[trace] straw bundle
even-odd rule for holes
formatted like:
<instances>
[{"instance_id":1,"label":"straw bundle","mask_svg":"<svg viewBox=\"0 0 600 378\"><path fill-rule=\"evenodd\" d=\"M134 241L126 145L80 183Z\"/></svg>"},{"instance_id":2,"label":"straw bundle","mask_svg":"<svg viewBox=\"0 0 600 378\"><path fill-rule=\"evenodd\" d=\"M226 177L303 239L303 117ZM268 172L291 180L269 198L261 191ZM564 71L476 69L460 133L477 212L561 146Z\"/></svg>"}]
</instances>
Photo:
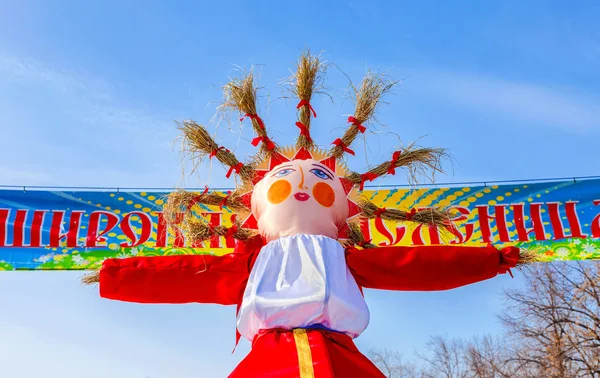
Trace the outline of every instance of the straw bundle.
<instances>
[{"instance_id":1,"label":"straw bundle","mask_svg":"<svg viewBox=\"0 0 600 378\"><path fill-rule=\"evenodd\" d=\"M90 285L94 284L99 283L100 279L100 268L89 273L84 275L81 279L81 282L85 285Z\"/></svg>"},{"instance_id":2,"label":"straw bundle","mask_svg":"<svg viewBox=\"0 0 600 378\"><path fill-rule=\"evenodd\" d=\"M238 225L235 225L230 228L223 226L217 226L211 227L202 220L198 219L191 219L182 227L185 234L191 244L196 244L206 240L215 235L226 237L230 236L238 240L246 240L255 235L258 231L249 229L242 228Z\"/></svg>"},{"instance_id":3,"label":"straw bundle","mask_svg":"<svg viewBox=\"0 0 600 378\"><path fill-rule=\"evenodd\" d=\"M385 76L376 74L369 71L362 81L359 88L352 85L350 86L354 93L355 105L354 115L347 120L351 124L346 130L341 139L343 146L349 147L354 141L359 133L364 132L364 124L374 118L376 110L384 95L392 89L398 82L388 80ZM337 158L342 156L345 151L341 146L336 146L331 149L331 154Z\"/></svg>"},{"instance_id":4,"label":"straw bundle","mask_svg":"<svg viewBox=\"0 0 600 378\"><path fill-rule=\"evenodd\" d=\"M301 101L307 104L299 107L299 122L304 125L310 131L311 115L311 111L310 102L313 95L321 84L323 80L326 67L325 63L321 61L319 57L311 54L309 50L301 55L297 64L297 69L290 81L290 89ZM297 147L301 148L310 149L315 145L312 139L308 138L304 135L299 135L297 142Z\"/></svg>"},{"instance_id":5,"label":"straw bundle","mask_svg":"<svg viewBox=\"0 0 600 378\"><path fill-rule=\"evenodd\" d=\"M542 249L520 248L520 255L517 264L517 268L521 267L525 265L541 262L546 262L549 260L545 256Z\"/></svg>"},{"instance_id":6,"label":"straw bundle","mask_svg":"<svg viewBox=\"0 0 600 378\"><path fill-rule=\"evenodd\" d=\"M444 228L452 227L451 214L446 210L442 210L434 208L428 208L420 210L413 209L409 212L397 209L393 209L381 208L367 200L361 200L359 203L363 216L369 219L380 218L391 221L398 222L411 222Z\"/></svg>"},{"instance_id":7,"label":"straw bundle","mask_svg":"<svg viewBox=\"0 0 600 378\"><path fill-rule=\"evenodd\" d=\"M163 207L163 213L168 222L173 221L177 218L179 214L191 211L196 204L201 204L209 206L225 206L236 212L249 212L250 210L247 206L242 203L240 194L237 190L228 195L215 192L200 193L196 192L191 192L183 190L179 190L169 193L166 197L166 201Z\"/></svg>"},{"instance_id":8,"label":"straw bundle","mask_svg":"<svg viewBox=\"0 0 600 378\"><path fill-rule=\"evenodd\" d=\"M245 182L251 182L254 176L254 169L252 166L240 163L236 156L228 150L218 145L203 126L193 121L185 121L178 124L178 129L182 132L184 140L184 153L188 153L191 159L196 161L196 167L202 158L208 155L210 157L214 156L224 165L230 168L231 171L235 170Z\"/></svg>"},{"instance_id":9,"label":"straw bundle","mask_svg":"<svg viewBox=\"0 0 600 378\"><path fill-rule=\"evenodd\" d=\"M254 76L251 71L241 79L234 79L223 87L224 97L224 102L221 106L222 109L233 109L239 111L242 120L246 117L250 118L252 126L259 139L256 139L256 143L261 142L259 153L263 155L269 156L276 152L278 148L275 144L269 137L264 123L257 113L257 88L254 82Z\"/></svg>"},{"instance_id":10,"label":"straw bundle","mask_svg":"<svg viewBox=\"0 0 600 378\"><path fill-rule=\"evenodd\" d=\"M402 151L397 151L395 154L397 158L383 163L369 170L366 175L372 175L369 181L378 177L384 176L388 174L395 174L395 168L403 168L408 170L409 180L412 184L418 182L420 176L425 176L430 169L433 182L433 175L437 172L443 173L441 166L441 161L446 155L445 150L440 148L415 148L413 144L406 149ZM365 180L364 176L353 171L347 178L354 183L358 185L363 184Z\"/></svg>"},{"instance_id":11,"label":"straw bundle","mask_svg":"<svg viewBox=\"0 0 600 378\"><path fill-rule=\"evenodd\" d=\"M363 248L375 248L375 245L369 242L365 241L359 222L353 222L348 224L349 228L348 237L351 245L357 245Z\"/></svg>"}]
</instances>

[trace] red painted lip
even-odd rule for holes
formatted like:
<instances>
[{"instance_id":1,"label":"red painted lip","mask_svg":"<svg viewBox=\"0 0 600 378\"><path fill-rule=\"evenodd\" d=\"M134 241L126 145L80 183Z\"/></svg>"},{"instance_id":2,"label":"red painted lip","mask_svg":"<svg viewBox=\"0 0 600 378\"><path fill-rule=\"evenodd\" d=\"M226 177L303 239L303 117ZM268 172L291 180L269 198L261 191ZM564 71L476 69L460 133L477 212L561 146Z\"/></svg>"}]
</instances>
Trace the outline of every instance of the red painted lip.
<instances>
[{"instance_id":1,"label":"red painted lip","mask_svg":"<svg viewBox=\"0 0 600 378\"><path fill-rule=\"evenodd\" d=\"M307 201L310 197L311 196L306 193L303 192L299 192L294 195L294 197L299 201Z\"/></svg>"}]
</instances>

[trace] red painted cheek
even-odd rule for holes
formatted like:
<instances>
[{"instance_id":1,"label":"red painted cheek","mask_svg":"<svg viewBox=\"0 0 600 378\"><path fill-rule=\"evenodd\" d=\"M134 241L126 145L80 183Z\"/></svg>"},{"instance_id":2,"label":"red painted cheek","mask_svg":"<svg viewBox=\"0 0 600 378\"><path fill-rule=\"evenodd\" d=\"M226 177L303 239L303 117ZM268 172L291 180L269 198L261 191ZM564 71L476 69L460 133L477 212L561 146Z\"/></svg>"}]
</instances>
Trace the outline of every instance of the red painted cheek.
<instances>
[{"instance_id":1,"label":"red painted cheek","mask_svg":"<svg viewBox=\"0 0 600 378\"><path fill-rule=\"evenodd\" d=\"M333 189L327 184L323 182L318 182L313 188L313 195L318 203L325 207L330 207L334 204L335 200L335 193Z\"/></svg>"},{"instance_id":2,"label":"red painted cheek","mask_svg":"<svg viewBox=\"0 0 600 378\"><path fill-rule=\"evenodd\" d=\"M270 203L274 204L278 204L282 202L289 197L292 191L292 187L290 183L286 180L278 180L269 187L267 194L267 198Z\"/></svg>"}]
</instances>

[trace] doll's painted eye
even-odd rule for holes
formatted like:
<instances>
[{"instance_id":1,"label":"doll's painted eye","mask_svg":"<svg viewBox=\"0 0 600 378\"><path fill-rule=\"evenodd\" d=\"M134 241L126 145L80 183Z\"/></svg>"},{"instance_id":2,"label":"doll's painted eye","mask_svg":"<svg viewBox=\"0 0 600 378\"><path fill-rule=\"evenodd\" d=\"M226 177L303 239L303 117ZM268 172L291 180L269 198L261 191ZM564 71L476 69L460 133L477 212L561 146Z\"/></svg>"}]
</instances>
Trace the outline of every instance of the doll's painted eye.
<instances>
[{"instance_id":1,"label":"doll's painted eye","mask_svg":"<svg viewBox=\"0 0 600 378\"><path fill-rule=\"evenodd\" d=\"M326 172L321 169L317 168L314 168L309 171L319 178L322 179L327 180L332 178L326 173Z\"/></svg>"},{"instance_id":2,"label":"doll's painted eye","mask_svg":"<svg viewBox=\"0 0 600 378\"><path fill-rule=\"evenodd\" d=\"M290 173L296 171L293 169L283 169L274 174L274 177L280 178L286 176L290 174Z\"/></svg>"}]
</instances>

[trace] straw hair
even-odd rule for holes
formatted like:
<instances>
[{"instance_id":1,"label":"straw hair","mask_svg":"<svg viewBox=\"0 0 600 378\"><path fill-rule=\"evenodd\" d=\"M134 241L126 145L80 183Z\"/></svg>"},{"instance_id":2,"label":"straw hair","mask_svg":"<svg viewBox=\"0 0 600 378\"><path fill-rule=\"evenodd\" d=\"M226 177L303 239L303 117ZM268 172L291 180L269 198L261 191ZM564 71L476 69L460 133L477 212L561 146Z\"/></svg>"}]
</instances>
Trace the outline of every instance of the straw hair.
<instances>
[{"instance_id":1,"label":"straw hair","mask_svg":"<svg viewBox=\"0 0 600 378\"><path fill-rule=\"evenodd\" d=\"M254 116L258 116L257 109L257 88L255 84L253 71L251 71L240 79L234 79L223 87L224 97L224 102L221 106L221 109L233 109L238 111L243 117L247 115ZM252 126L257 136L270 139L265 128L256 117L250 117ZM277 151L277 145L274 149L268 150L266 143L261 143L259 153L269 156Z\"/></svg>"},{"instance_id":2,"label":"straw hair","mask_svg":"<svg viewBox=\"0 0 600 378\"><path fill-rule=\"evenodd\" d=\"M543 254L543 250L540 248L520 248L520 255L517 263L517 267L522 267L534 263L543 262L547 262L548 258Z\"/></svg>"},{"instance_id":3,"label":"straw hair","mask_svg":"<svg viewBox=\"0 0 600 378\"><path fill-rule=\"evenodd\" d=\"M431 171L431 181L433 181L435 172L443 173L441 166L442 159L447 156L445 150L440 148L417 148L412 145L400 152L399 158L395 162L389 161L383 163L371 169L366 173L381 177L387 175L392 164L394 168L403 168L407 170L410 183L418 183L420 176L427 176ZM346 177L355 184L360 184L364 181L360 174L353 172Z\"/></svg>"},{"instance_id":4,"label":"straw hair","mask_svg":"<svg viewBox=\"0 0 600 378\"><path fill-rule=\"evenodd\" d=\"M224 165L228 167L236 167L240 162L235 155L226 149L219 146L210 135L206 128L193 121L185 121L181 122L177 122L178 128L183 133L184 147L184 151L195 163L194 170L203 158L212 154ZM243 181L250 183L254 176L254 169L251 165L242 164L239 174Z\"/></svg>"},{"instance_id":5,"label":"straw hair","mask_svg":"<svg viewBox=\"0 0 600 378\"><path fill-rule=\"evenodd\" d=\"M348 236L349 243L347 244L360 246L363 248L375 248L376 246L369 242L365 242L364 235L360 226L360 222L352 222L348 224L349 229Z\"/></svg>"},{"instance_id":6,"label":"straw hair","mask_svg":"<svg viewBox=\"0 0 600 378\"><path fill-rule=\"evenodd\" d=\"M165 203L163 206L163 215L166 222L172 226L186 221L188 216L195 217L194 211L194 207L200 204L210 206L220 207L225 206L239 214L250 213L250 209L242 203L240 194L237 190L228 195L224 195L216 192L203 193L184 191L186 190L178 190L168 194L165 198Z\"/></svg>"},{"instance_id":7,"label":"straw hair","mask_svg":"<svg viewBox=\"0 0 600 378\"><path fill-rule=\"evenodd\" d=\"M242 228L240 223L231 228L208 225L200 215L203 205L226 207L235 213L237 219L249 219L242 216L252 212L245 195L252 192L255 183L261 177L257 171L271 166L280 156L291 159L306 157L304 152L314 150L315 144L310 136L311 118L316 117L311 102L315 93L323 93L323 82L327 66L321 58L307 50L299 58L291 78L285 83L298 99L298 121L295 125L301 130L295 146L288 149L277 147L270 138L258 113L258 93L257 78L251 70L232 80L223 87L223 102L219 107L220 111L240 112L242 119L248 118L257 137L252 141L253 146L260 144L258 153L243 163L231 152L216 142L205 127L193 121L178 122L178 127L182 134L184 152L194 163L194 171L205 157L215 158L228 169L227 177L234 172L241 177L235 191L229 195L213 192L190 192L179 190L166 196L163 214L170 227L180 229L190 243L198 243L216 235L245 240L257 231ZM397 82L383 75L369 71L358 85L351 84L351 92L354 102L354 113L348 120L349 124L341 138L336 139L329 155L319 152L319 159L333 157L337 164L345 152L352 152L349 148L364 129L366 123L374 121L379 107ZM408 173L410 183L416 183L424 175L430 175L432 181L436 172L441 172L441 159L447 155L443 149L410 146L403 150L394 152L390 160L376 166L363 174L352 172L344 175L353 183L363 188L364 183L389 174L396 174L395 169L403 167ZM348 242L363 247L373 245L364 240L359 223L377 217L393 221L407 221L451 227L448 215L444 210L432 209L418 211L384 210L367 201L362 203L362 213L357 223L350 225ZM297 154L288 156L289 151Z\"/></svg>"},{"instance_id":8,"label":"straw hair","mask_svg":"<svg viewBox=\"0 0 600 378\"><path fill-rule=\"evenodd\" d=\"M99 283L100 279L100 270L98 269L84 275L81 279L81 282L85 285L90 285L94 284Z\"/></svg>"},{"instance_id":9,"label":"straw hair","mask_svg":"<svg viewBox=\"0 0 600 378\"><path fill-rule=\"evenodd\" d=\"M200 243L216 235L221 236L228 236L230 229L224 226L217 226L211 227L202 220L198 219L190 219L182 228L191 245ZM236 231L230 234L235 239L244 241L257 234L257 230L242 228L238 225L236 225Z\"/></svg>"},{"instance_id":10,"label":"straw hair","mask_svg":"<svg viewBox=\"0 0 600 378\"><path fill-rule=\"evenodd\" d=\"M374 118L376 111L384 96L387 93L399 82L397 81L391 81L383 75L374 73L369 71L365 76L358 88L351 84L351 88L354 93L355 109L353 117L355 121L347 128L341 139L344 146L348 147L354 142L360 131L358 125L362 125L368 122ZM345 151L341 146L336 146L331 149L331 154L337 158L341 157Z\"/></svg>"},{"instance_id":11,"label":"straw hair","mask_svg":"<svg viewBox=\"0 0 600 378\"><path fill-rule=\"evenodd\" d=\"M302 101L306 101L310 103L312 96L321 85L323 80L326 67L325 63L321 61L319 57L310 53L310 51L306 51L300 57L297 64L297 69L290 81L290 91ZM303 123L310 131L311 124L311 111L308 106L302 106L299 110L299 122ZM296 143L298 148L302 148L309 149L313 147L314 143L303 135L299 135Z\"/></svg>"},{"instance_id":12,"label":"straw hair","mask_svg":"<svg viewBox=\"0 0 600 378\"><path fill-rule=\"evenodd\" d=\"M369 219L373 219L379 217L385 220L397 222L411 222L444 228L452 227L452 219L449 211L433 208L428 208L419 210L415 210L412 212L394 209L381 208L367 200L362 200L358 202L363 216Z\"/></svg>"}]
</instances>

